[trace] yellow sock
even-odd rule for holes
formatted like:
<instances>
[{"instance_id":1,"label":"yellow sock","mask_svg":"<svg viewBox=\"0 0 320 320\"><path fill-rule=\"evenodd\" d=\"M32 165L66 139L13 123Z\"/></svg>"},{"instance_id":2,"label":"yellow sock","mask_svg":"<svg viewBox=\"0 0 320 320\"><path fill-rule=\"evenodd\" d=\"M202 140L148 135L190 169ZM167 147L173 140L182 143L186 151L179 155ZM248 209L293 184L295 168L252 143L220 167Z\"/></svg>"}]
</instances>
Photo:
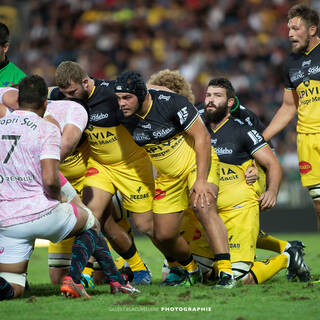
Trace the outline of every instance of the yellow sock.
<instances>
[{"instance_id":1,"label":"yellow sock","mask_svg":"<svg viewBox=\"0 0 320 320\"><path fill-rule=\"evenodd\" d=\"M254 274L256 282L259 284L262 283L271 278L277 273L281 270L287 267L288 262L288 258L286 254L281 254L277 256L263 261L258 261L254 262L253 267L252 265L251 272Z\"/></svg>"},{"instance_id":2,"label":"yellow sock","mask_svg":"<svg viewBox=\"0 0 320 320\"><path fill-rule=\"evenodd\" d=\"M192 259L193 260L186 265L181 265L183 269L184 269L190 273L195 271L199 268L198 267L195 261Z\"/></svg>"},{"instance_id":3,"label":"yellow sock","mask_svg":"<svg viewBox=\"0 0 320 320\"><path fill-rule=\"evenodd\" d=\"M262 249L273 251L278 253L282 253L285 249L287 244L287 241L284 241L273 237L267 234L260 230L256 245L257 248Z\"/></svg>"},{"instance_id":4,"label":"yellow sock","mask_svg":"<svg viewBox=\"0 0 320 320\"><path fill-rule=\"evenodd\" d=\"M82 273L87 274L92 277L93 273L94 273L94 269L89 267L86 267L84 268Z\"/></svg>"},{"instance_id":5,"label":"yellow sock","mask_svg":"<svg viewBox=\"0 0 320 320\"><path fill-rule=\"evenodd\" d=\"M146 270L146 268L143 261L142 260L137 251L136 251L134 255L131 258L127 259L126 260L130 267L133 272L135 271Z\"/></svg>"},{"instance_id":6,"label":"yellow sock","mask_svg":"<svg viewBox=\"0 0 320 320\"><path fill-rule=\"evenodd\" d=\"M173 267L183 267L179 264L180 263L176 261L172 262L169 262L168 260L168 265L170 268Z\"/></svg>"},{"instance_id":7,"label":"yellow sock","mask_svg":"<svg viewBox=\"0 0 320 320\"><path fill-rule=\"evenodd\" d=\"M232 265L230 260L216 260L214 264L215 266L216 271L217 269L217 274L219 275L221 271L227 273L232 274Z\"/></svg>"},{"instance_id":8,"label":"yellow sock","mask_svg":"<svg viewBox=\"0 0 320 320\"><path fill-rule=\"evenodd\" d=\"M121 258L123 257L118 257L120 258L117 258L114 262L117 268L117 269L121 269L124 265L125 263L125 259Z\"/></svg>"}]
</instances>

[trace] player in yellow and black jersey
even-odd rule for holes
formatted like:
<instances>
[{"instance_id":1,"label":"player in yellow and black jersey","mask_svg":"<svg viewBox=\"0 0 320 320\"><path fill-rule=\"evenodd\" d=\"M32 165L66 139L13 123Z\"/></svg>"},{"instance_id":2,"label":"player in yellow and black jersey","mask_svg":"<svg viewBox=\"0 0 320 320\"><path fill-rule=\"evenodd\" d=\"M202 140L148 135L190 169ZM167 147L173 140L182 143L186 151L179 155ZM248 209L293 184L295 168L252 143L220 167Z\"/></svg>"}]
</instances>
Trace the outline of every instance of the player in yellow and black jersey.
<instances>
[{"instance_id":1,"label":"player in yellow and black jersey","mask_svg":"<svg viewBox=\"0 0 320 320\"><path fill-rule=\"evenodd\" d=\"M83 201L101 221L107 237L113 247L129 264L134 274L134 283L151 284L151 277L149 272L138 254L134 244L129 236L121 227L117 225L107 209L113 196L117 191L122 195L123 207L131 212L133 221L140 231L152 234L152 220L153 176L151 164L144 150L136 145L128 132L117 120L116 113L118 106L116 96L114 95L111 82L89 78L77 63L66 61L60 64L56 71L56 81L58 88L53 89L50 94L50 98L72 97L82 99L85 103L88 114L88 124L85 131L90 151L84 182Z\"/></svg>"},{"instance_id":2,"label":"player in yellow and black jersey","mask_svg":"<svg viewBox=\"0 0 320 320\"><path fill-rule=\"evenodd\" d=\"M317 12L304 4L299 4L294 6L289 10L288 17L289 39L292 44L292 52L288 57L285 63L284 68L285 89L283 96L283 102L280 108L263 134L267 141L286 127L298 112L297 133L297 149L301 179L302 185L308 188L310 196L313 200L316 213L318 217L318 228L320 232L320 118L320 49L319 26L319 16Z\"/></svg>"},{"instance_id":3,"label":"player in yellow and black jersey","mask_svg":"<svg viewBox=\"0 0 320 320\"><path fill-rule=\"evenodd\" d=\"M228 231L231 256L234 273L237 279L241 279L246 283L262 283L289 264L289 269L300 273L301 260L304 266L303 257L297 248L290 247L283 253L265 262L254 261L255 248L259 227L259 202L262 209L274 207L281 179L281 168L279 162L273 154L272 150L266 143L261 135L254 128L247 126L243 121L230 117L230 109L234 102L234 90L230 82L224 78L210 80L206 94L204 118L211 136L211 142L217 152L220 162L220 180L218 198L218 211L225 223ZM248 185L245 180L245 173L248 167L252 165L253 158L265 168L268 179L267 188L260 197L254 185ZM203 257L210 258L210 253L206 251L202 229L198 227L194 231L191 243L193 252Z\"/></svg>"},{"instance_id":4,"label":"player in yellow and black jersey","mask_svg":"<svg viewBox=\"0 0 320 320\"><path fill-rule=\"evenodd\" d=\"M199 219L204 227L209 240L210 246L215 253L220 273L220 286L233 287L233 280L226 232L222 221L216 212L215 197L218 182L217 171L217 156L211 147L208 133L195 107L184 97L170 92L151 90L144 96L139 95L140 90L145 91L146 86L140 74L130 71L118 76L115 86L115 90L121 111L119 117L131 134L134 140L139 146L143 146L157 171L155 182L155 193L153 206L154 216L154 235L159 247L168 260L172 259L177 260L185 268L185 273L174 284L190 286L201 279L200 272L192 257L189 247L185 241L179 234L181 215L191 202Z\"/></svg>"}]
</instances>

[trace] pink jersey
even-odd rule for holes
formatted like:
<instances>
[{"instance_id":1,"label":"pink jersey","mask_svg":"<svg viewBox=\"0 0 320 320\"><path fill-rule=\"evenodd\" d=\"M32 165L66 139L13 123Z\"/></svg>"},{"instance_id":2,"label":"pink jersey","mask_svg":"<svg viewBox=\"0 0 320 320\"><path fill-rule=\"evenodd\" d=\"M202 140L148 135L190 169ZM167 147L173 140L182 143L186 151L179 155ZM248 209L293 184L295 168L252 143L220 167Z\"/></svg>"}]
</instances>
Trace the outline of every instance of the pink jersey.
<instances>
[{"instance_id":1,"label":"pink jersey","mask_svg":"<svg viewBox=\"0 0 320 320\"><path fill-rule=\"evenodd\" d=\"M55 159L60 160L60 150L61 136L58 128L54 125L46 121L34 113L28 111L16 110L0 119L0 223L0 227L5 227L28 222L39 218L47 213L59 204L58 200L50 199L45 195L43 186L40 160L47 159Z\"/></svg>"},{"instance_id":2,"label":"pink jersey","mask_svg":"<svg viewBox=\"0 0 320 320\"><path fill-rule=\"evenodd\" d=\"M45 116L50 115L59 123L61 129L61 133L63 132L64 126L68 124L72 124L76 126L83 132L86 127L88 119L88 114L84 107L80 104L76 102L68 100L59 100L55 101L51 100L48 100L48 104L46 109Z\"/></svg>"}]
</instances>

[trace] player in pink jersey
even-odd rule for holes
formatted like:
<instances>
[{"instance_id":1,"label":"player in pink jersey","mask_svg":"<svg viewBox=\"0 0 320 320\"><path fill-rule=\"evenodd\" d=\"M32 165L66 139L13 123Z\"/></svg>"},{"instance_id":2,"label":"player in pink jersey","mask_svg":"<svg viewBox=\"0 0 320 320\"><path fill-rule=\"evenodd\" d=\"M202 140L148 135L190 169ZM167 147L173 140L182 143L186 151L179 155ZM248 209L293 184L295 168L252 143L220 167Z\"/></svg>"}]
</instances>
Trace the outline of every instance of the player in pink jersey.
<instances>
[{"instance_id":1,"label":"player in pink jersey","mask_svg":"<svg viewBox=\"0 0 320 320\"><path fill-rule=\"evenodd\" d=\"M62 136L61 147L61 161L71 154L79 142L83 132L86 127L88 119L88 114L84 107L80 104L76 102L68 100L58 100L54 101L48 100L46 111L44 117L52 116L59 124Z\"/></svg>"},{"instance_id":2,"label":"player in pink jersey","mask_svg":"<svg viewBox=\"0 0 320 320\"><path fill-rule=\"evenodd\" d=\"M23 293L28 262L33 249L35 238L44 238L56 242L73 235L77 235L73 249L73 259L71 265L71 270L64 280L61 290L65 295L89 297L80 282L82 266L86 264L86 257L93 254L102 266L106 276L109 279L112 293L121 292L132 292L137 291L127 284L115 266L106 243L97 228L96 220L90 210L67 203L61 203L61 186L58 172L61 136L57 127L41 118L44 114L47 102L47 87L43 79L38 76L31 76L23 79L19 85L19 109L0 119L0 181L1 185L0 194L0 300L17 297Z\"/></svg>"},{"instance_id":3,"label":"player in pink jersey","mask_svg":"<svg viewBox=\"0 0 320 320\"><path fill-rule=\"evenodd\" d=\"M11 108L15 109L18 107L17 96L18 98L17 91L18 90L12 87L3 87L1 88L0 89L0 118L5 116L7 113L8 112L12 111L12 109L8 109L7 106L11 106Z\"/></svg>"}]
</instances>

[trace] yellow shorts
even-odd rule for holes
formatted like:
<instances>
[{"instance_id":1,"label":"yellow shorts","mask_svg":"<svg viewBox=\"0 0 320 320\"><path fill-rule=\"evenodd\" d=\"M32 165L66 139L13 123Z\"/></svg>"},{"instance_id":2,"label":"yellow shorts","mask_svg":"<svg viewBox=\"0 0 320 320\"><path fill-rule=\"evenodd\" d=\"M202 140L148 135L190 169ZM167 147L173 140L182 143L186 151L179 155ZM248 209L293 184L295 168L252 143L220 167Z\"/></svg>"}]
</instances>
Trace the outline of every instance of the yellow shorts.
<instances>
[{"instance_id":1,"label":"yellow shorts","mask_svg":"<svg viewBox=\"0 0 320 320\"><path fill-rule=\"evenodd\" d=\"M210 248L208 243L206 239L205 232L202 226L191 208L187 208L184 212L180 229L180 233L189 245L192 253L199 256L208 258L213 259L214 255Z\"/></svg>"},{"instance_id":2,"label":"yellow shorts","mask_svg":"<svg viewBox=\"0 0 320 320\"><path fill-rule=\"evenodd\" d=\"M253 263L256 249L256 243L259 231L259 207L257 206L246 208L241 208L219 214L227 227L229 241L231 260L232 263L239 261ZM205 237L205 231L191 209L186 210L182 220L181 231L182 235L189 244L192 253L207 258L213 258L214 256Z\"/></svg>"},{"instance_id":3,"label":"yellow shorts","mask_svg":"<svg viewBox=\"0 0 320 320\"><path fill-rule=\"evenodd\" d=\"M256 165L258 169L258 180L253 184L256 192L259 196L265 191L266 187L266 174L263 168L257 163L256 164Z\"/></svg>"},{"instance_id":4,"label":"yellow shorts","mask_svg":"<svg viewBox=\"0 0 320 320\"><path fill-rule=\"evenodd\" d=\"M197 171L196 164L193 169L189 172L179 178L171 178L164 176L160 174L156 177L155 182L155 194L153 204L153 212L157 214L165 214L170 213L179 212L188 208L189 206L189 191L196 179ZM219 163L218 158L215 152L212 152L211 159L211 165L209 174L207 179L209 183L212 183L218 186L219 184Z\"/></svg>"},{"instance_id":5,"label":"yellow shorts","mask_svg":"<svg viewBox=\"0 0 320 320\"><path fill-rule=\"evenodd\" d=\"M151 211L154 191L154 183L152 167L151 163L146 154L145 157L133 161L128 164L124 163L115 165L103 165L91 158L88 161L88 167L85 180L84 181L84 187L95 187L110 193L113 194L118 190L122 197L123 207L128 210L135 213Z\"/></svg>"},{"instance_id":6,"label":"yellow shorts","mask_svg":"<svg viewBox=\"0 0 320 320\"><path fill-rule=\"evenodd\" d=\"M301 178L302 186L306 187L319 184L320 182L320 134L304 134L298 133L297 138L297 149L299 165L299 169Z\"/></svg>"}]
</instances>

